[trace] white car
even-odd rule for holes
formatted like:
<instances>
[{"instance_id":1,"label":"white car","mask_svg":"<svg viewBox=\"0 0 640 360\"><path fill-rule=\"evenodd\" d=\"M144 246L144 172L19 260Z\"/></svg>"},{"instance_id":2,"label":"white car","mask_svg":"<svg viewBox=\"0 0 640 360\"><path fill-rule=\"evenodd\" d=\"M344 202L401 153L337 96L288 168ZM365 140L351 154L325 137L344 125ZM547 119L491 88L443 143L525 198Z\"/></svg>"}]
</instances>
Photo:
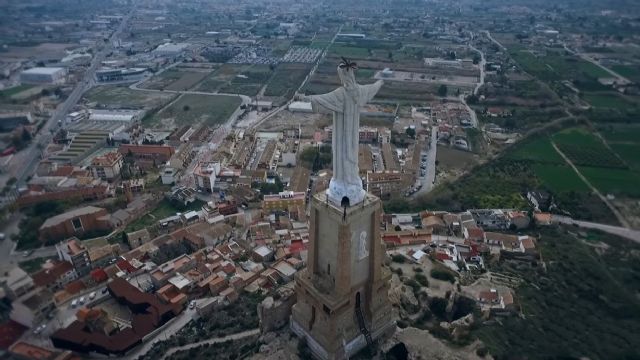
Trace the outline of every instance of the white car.
<instances>
[{"instance_id":1,"label":"white car","mask_svg":"<svg viewBox=\"0 0 640 360\"><path fill-rule=\"evenodd\" d=\"M5 233L0 233L0 241L5 240L6 237Z\"/></svg>"},{"instance_id":2,"label":"white car","mask_svg":"<svg viewBox=\"0 0 640 360\"><path fill-rule=\"evenodd\" d=\"M78 300L76 299L74 299L71 304L71 307L74 308L78 305Z\"/></svg>"},{"instance_id":3,"label":"white car","mask_svg":"<svg viewBox=\"0 0 640 360\"><path fill-rule=\"evenodd\" d=\"M84 304L85 300L84 296L83 298L82 296L79 300L79 304L82 304L80 305Z\"/></svg>"},{"instance_id":4,"label":"white car","mask_svg":"<svg viewBox=\"0 0 640 360\"><path fill-rule=\"evenodd\" d=\"M196 303L195 300L192 300L189 304L189 309L191 309L195 308Z\"/></svg>"},{"instance_id":5,"label":"white car","mask_svg":"<svg viewBox=\"0 0 640 360\"><path fill-rule=\"evenodd\" d=\"M89 299L92 300L96 297L96 292L92 292L91 294L90 292Z\"/></svg>"}]
</instances>

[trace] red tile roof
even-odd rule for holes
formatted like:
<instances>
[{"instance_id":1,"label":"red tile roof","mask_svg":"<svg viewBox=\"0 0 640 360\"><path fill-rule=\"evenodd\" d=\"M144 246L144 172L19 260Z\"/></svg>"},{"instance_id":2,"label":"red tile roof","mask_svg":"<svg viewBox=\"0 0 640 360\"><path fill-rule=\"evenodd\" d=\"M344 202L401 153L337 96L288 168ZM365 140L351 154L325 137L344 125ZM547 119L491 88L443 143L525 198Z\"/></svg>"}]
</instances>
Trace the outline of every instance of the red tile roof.
<instances>
[{"instance_id":1,"label":"red tile roof","mask_svg":"<svg viewBox=\"0 0 640 360\"><path fill-rule=\"evenodd\" d=\"M64 261L54 263L52 267L47 269L43 269L33 274L32 277L35 285L41 287L45 287L55 282L62 276L73 269L73 266L70 262Z\"/></svg>"}]
</instances>

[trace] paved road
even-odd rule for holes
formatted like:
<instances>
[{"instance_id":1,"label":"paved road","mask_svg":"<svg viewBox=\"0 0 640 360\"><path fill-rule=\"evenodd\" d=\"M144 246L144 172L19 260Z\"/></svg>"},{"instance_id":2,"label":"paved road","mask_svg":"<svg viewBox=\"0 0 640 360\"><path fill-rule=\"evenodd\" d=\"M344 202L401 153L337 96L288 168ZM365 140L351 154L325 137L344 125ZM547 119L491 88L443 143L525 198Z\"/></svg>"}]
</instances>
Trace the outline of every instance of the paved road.
<instances>
[{"instance_id":1,"label":"paved road","mask_svg":"<svg viewBox=\"0 0 640 360\"><path fill-rule=\"evenodd\" d=\"M155 345L154 342L166 340L176 333L186 325L197 314L195 310L191 309L187 309L177 316L176 316L175 320L168 325L163 330L134 350L122 358L124 359L134 360L141 356L144 356Z\"/></svg>"},{"instance_id":2,"label":"paved road","mask_svg":"<svg viewBox=\"0 0 640 360\"><path fill-rule=\"evenodd\" d=\"M619 223L623 225L626 228L630 228L630 225L627 221L613 204L596 188L584 177L578 169L564 153L558 148L556 144L552 140L552 145L556 151L574 171L580 178L609 208L616 217Z\"/></svg>"},{"instance_id":3,"label":"paved road","mask_svg":"<svg viewBox=\"0 0 640 360\"><path fill-rule=\"evenodd\" d=\"M101 44L102 48L98 50L86 72L83 80L78 83L72 92L64 102L59 105L36 136L29 147L16 156L12 161L18 168L14 168L12 173L18 179L18 183L24 183L25 179L32 174L40 158L41 150L47 146L53 138L53 133L59 121L63 121L66 115L77 103L85 92L94 85L94 75L96 70L106 56L112 49L113 43L120 35L127 25L132 16L135 11L135 6L121 22L120 25L105 44Z\"/></svg>"},{"instance_id":4,"label":"paved road","mask_svg":"<svg viewBox=\"0 0 640 360\"><path fill-rule=\"evenodd\" d=\"M161 359L162 360L169 358L176 352L183 351L198 347L202 345L220 343L231 340L237 340L248 337L253 336L260 334L260 329L254 329L218 338L214 338L194 343L179 347L171 348L165 353Z\"/></svg>"},{"instance_id":5,"label":"paved road","mask_svg":"<svg viewBox=\"0 0 640 360\"><path fill-rule=\"evenodd\" d=\"M461 94L459 97L460 102L464 105L467 111L469 112L471 121L472 127L477 128L479 127L479 123L478 121L476 112L468 105L466 101L465 96Z\"/></svg>"},{"instance_id":6,"label":"paved road","mask_svg":"<svg viewBox=\"0 0 640 360\"><path fill-rule=\"evenodd\" d=\"M640 243L640 231L622 227L579 220L575 220L569 217L557 215L553 215L552 220L553 222L571 225L576 225L583 228L600 230L605 232L623 237L638 243Z\"/></svg>"},{"instance_id":7,"label":"paved road","mask_svg":"<svg viewBox=\"0 0 640 360\"><path fill-rule=\"evenodd\" d=\"M564 49L568 52L581 58L584 60L589 62L602 69L614 77L618 79L621 83L625 83L627 84L631 82L630 80L616 72L606 67L587 55L586 54L571 50L566 44L563 44Z\"/></svg>"},{"instance_id":8,"label":"paved road","mask_svg":"<svg viewBox=\"0 0 640 360\"><path fill-rule=\"evenodd\" d=\"M435 180L436 170L436 163L438 130L438 126L432 126L431 136L430 141L430 146L427 146L426 153L427 157L427 161L426 174L424 178L420 179L422 186L420 190L411 196L415 198L416 196L425 194L429 192L433 189Z\"/></svg>"}]
</instances>

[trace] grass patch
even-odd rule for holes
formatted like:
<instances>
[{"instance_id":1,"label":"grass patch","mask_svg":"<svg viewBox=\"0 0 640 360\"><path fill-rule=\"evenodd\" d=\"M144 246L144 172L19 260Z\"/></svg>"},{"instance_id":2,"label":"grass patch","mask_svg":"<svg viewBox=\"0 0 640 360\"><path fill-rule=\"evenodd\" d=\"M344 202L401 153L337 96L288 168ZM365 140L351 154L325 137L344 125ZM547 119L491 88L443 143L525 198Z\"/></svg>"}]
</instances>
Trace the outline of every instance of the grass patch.
<instances>
[{"instance_id":1,"label":"grass patch","mask_svg":"<svg viewBox=\"0 0 640 360\"><path fill-rule=\"evenodd\" d=\"M34 87L36 85L31 85L24 84L16 86L0 91L0 98L5 97L9 98L19 93L30 89Z\"/></svg>"},{"instance_id":2,"label":"grass patch","mask_svg":"<svg viewBox=\"0 0 640 360\"><path fill-rule=\"evenodd\" d=\"M106 85L94 87L84 96L90 102L96 102L100 105L117 105L124 108L152 108L164 104L175 95L168 93L154 93L132 90L125 86Z\"/></svg>"},{"instance_id":3,"label":"grass patch","mask_svg":"<svg viewBox=\"0 0 640 360\"><path fill-rule=\"evenodd\" d=\"M45 257L47 258L41 257L43 258L35 258L30 260L22 261L18 263L20 268L26 272L30 274L34 273L42 269L42 265L48 260L52 259L56 259L56 257Z\"/></svg>"},{"instance_id":4,"label":"grass patch","mask_svg":"<svg viewBox=\"0 0 640 360\"><path fill-rule=\"evenodd\" d=\"M178 212L184 212L194 210L200 210L204 202L197 200L186 207L180 207L173 204L168 199L163 199L150 213L146 214L130 224L126 227L125 232L130 232L140 230L143 228L156 225L159 220L175 215Z\"/></svg>"},{"instance_id":5,"label":"grass patch","mask_svg":"<svg viewBox=\"0 0 640 360\"><path fill-rule=\"evenodd\" d=\"M184 94L170 106L157 113L152 119L155 123L164 119L173 119L175 124L179 126L197 123L203 123L210 126L215 126L224 123L240 105L241 101L240 97L234 96L214 95Z\"/></svg>"}]
</instances>

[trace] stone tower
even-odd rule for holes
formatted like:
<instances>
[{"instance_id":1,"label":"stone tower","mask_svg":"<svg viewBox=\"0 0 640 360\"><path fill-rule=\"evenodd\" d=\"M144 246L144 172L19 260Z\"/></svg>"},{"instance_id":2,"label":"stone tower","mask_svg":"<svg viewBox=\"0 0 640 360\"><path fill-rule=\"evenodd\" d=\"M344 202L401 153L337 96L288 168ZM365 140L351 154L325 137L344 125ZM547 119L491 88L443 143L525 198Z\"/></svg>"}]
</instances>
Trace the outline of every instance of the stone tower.
<instances>
[{"instance_id":1,"label":"stone tower","mask_svg":"<svg viewBox=\"0 0 640 360\"><path fill-rule=\"evenodd\" d=\"M309 347L317 359L345 359L353 355L376 339L395 331L395 322L392 318L388 295L390 272L382 266L384 251L379 228L381 205L379 198L367 193L360 202L350 206L348 199L340 206L329 200L324 192L314 196L311 201L310 234L307 267L296 275L295 286L297 301L292 310L290 327L298 336L306 338Z\"/></svg>"}]
</instances>

